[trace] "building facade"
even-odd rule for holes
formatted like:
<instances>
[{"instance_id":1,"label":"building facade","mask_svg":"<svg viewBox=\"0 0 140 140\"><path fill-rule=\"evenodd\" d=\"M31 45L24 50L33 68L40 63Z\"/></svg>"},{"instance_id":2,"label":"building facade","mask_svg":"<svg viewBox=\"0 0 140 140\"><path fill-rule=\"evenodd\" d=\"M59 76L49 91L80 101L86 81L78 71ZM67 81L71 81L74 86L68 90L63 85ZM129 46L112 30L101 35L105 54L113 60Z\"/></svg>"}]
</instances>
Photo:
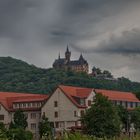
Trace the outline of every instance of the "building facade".
<instances>
[{"instance_id":1,"label":"building facade","mask_svg":"<svg viewBox=\"0 0 140 140\"><path fill-rule=\"evenodd\" d=\"M92 104L94 104L95 95L97 94L101 94L105 96L115 105L121 105L125 108L129 110L132 110L137 107L140 106L140 102L133 93L129 92L124 92L108 90L96 89L91 88L87 88L68 86L61 85L57 87L57 88L50 96L46 95L36 94L18 93L4 92L0 92L0 122L3 122L7 128L13 119L14 114L16 110L20 109L24 112L27 117L28 126L26 129L31 131L34 135L34 139L37 140L39 139L39 132L38 125L41 120L41 116L44 115L48 117L49 121L53 123L55 128L56 132L63 132L63 130L69 130L72 128L81 128L82 126L80 119L87 109L91 107Z\"/></svg>"},{"instance_id":2,"label":"building facade","mask_svg":"<svg viewBox=\"0 0 140 140\"><path fill-rule=\"evenodd\" d=\"M69 50L68 45L65 53L65 58L61 58L59 53L58 59L55 60L53 64L53 68L58 69L70 70L78 72L84 72L88 73L89 68L88 63L83 57L83 55L81 54L78 60L71 60L71 52Z\"/></svg>"}]
</instances>

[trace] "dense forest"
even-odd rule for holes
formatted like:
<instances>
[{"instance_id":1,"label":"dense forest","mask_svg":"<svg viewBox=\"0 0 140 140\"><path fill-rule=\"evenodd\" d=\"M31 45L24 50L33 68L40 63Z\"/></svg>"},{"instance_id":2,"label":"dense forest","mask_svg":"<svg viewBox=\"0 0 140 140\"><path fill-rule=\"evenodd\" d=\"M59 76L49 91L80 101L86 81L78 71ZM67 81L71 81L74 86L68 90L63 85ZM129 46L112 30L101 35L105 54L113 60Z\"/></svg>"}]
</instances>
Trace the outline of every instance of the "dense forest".
<instances>
[{"instance_id":1,"label":"dense forest","mask_svg":"<svg viewBox=\"0 0 140 140\"><path fill-rule=\"evenodd\" d=\"M46 69L39 68L33 65L29 65L29 64L23 61L19 60L9 57L0 57L0 91L24 92L33 93L41 93L46 94L50 93L60 84L78 86L87 87L98 88L116 90L126 91L139 92L140 90L140 83L136 82L133 82L126 78L122 77L115 80L114 81L105 79L99 79L88 75L84 73L78 73L70 71L55 70L54 68Z\"/></svg>"}]
</instances>

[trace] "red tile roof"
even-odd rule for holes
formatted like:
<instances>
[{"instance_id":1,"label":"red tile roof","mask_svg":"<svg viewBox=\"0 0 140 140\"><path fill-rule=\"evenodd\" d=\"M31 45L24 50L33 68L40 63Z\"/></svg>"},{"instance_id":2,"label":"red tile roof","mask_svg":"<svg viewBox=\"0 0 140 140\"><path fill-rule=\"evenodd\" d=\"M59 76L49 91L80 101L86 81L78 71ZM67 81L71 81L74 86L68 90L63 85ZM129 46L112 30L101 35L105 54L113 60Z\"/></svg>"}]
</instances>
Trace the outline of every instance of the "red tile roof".
<instances>
[{"instance_id":1,"label":"red tile roof","mask_svg":"<svg viewBox=\"0 0 140 140\"><path fill-rule=\"evenodd\" d=\"M119 91L107 90L99 89L95 89L96 94L97 93L100 93L105 96L107 96L109 100L114 100L123 101L136 102L140 102L139 99L135 96L136 95L130 92L123 92Z\"/></svg>"},{"instance_id":2,"label":"red tile roof","mask_svg":"<svg viewBox=\"0 0 140 140\"><path fill-rule=\"evenodd\" d=\"M48 97L48 95L38 94L21 93L7 92L0 92L0 102L8 111L12 111L13 109L13 103L20 102L30 102L28 101L32 102L45 101Z\"/></svg>"},{"instance_id":3,"label":"red tile roof","mask_svg":"<svg viewBox=\"0 0 140 140\"><path fill-rule=\"evenodd\" d=\"M118 91L108 90L98 89L86 88L76 87L70 86L66 86L60 85L59 87L65 94L77 107L86 108L86 106L81 106L73 97L83 98L87 98L93 90L98 94L99 93L103 95L108 97L109 100L127 101L130 102L140 102L138 98L135 96L136 95L130 92L124 92Z\"/></svg>"},{"instance_id":4,"label":"red tile roof","mask_svg":"<svg viewBox=\"0 0 140 140\"><path fill-rule=\"evenodd\" d=\"M86 106L84 105L80 105L74 98L74 97L81 98L87 98L90 94L92 90L92 88L83 88L79 87L67 86L60 85L59 87L63 92L76 106L80 108L86 108Z\"/></svg>"}]
</instances>

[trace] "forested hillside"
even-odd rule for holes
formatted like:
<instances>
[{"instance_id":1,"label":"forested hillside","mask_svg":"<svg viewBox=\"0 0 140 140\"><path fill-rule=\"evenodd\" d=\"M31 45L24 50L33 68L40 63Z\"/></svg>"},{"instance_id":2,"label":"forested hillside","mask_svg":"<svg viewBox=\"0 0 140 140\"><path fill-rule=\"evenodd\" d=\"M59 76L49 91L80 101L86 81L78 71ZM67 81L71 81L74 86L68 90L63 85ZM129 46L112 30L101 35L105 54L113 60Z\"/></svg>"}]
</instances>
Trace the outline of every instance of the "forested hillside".
<instances>
[{"instance_id":1,"label":"forested hillside","mask_svg":"<svg viewBox=\"0 0 140 140\"><path fill-rule=\"evenodd\" d=\"M60 71L52 69L45 69L37 68L36 66L27 64L27 63L20 60L14 59L10 57L0 57L0 91L8 91L21 92L38 93L42 93L47 94L52 92L59 84L70 85L98 88L107 89L117 90L128 91L140 91L140 83L135 82L131 82L129 79L122 77L123 78L118 78L118 80L114 81L102 79L97 79L86 74L82 73L77 73L70 71Z\"/></svg>"}]
</instances>

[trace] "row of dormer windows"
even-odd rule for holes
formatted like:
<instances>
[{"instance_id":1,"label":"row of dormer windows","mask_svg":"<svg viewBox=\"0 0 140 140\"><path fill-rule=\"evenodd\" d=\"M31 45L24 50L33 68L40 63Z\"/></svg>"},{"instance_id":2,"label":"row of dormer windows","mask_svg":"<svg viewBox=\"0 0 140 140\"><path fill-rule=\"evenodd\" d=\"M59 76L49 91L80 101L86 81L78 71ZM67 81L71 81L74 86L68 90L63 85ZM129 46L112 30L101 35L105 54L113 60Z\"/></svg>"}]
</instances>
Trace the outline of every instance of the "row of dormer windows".
<instances>
[{"instance_id":1,"label":"row of dormer windows","mask_svg":"<svg viewBox=\"0 0 140 140\"><path fill-rule=\"evenodd\" d=\"M115 105L120 105L126 108L134 108L139 106L139 103L138 102L134 102L122 101L113 101L111 102Z\"/></svg>"},{"instance_id":2,"label":"row of dormer windows","mask_svg":"<svg viewBox=\"0 0 140 140\"><path fill-rule=\"evenodd\" d=\"M40 102L34 102L32 103L15 103L13 104L13 108L28 108L37 107L41 107L42 103Z\"/></svg>"}]
</instances>

